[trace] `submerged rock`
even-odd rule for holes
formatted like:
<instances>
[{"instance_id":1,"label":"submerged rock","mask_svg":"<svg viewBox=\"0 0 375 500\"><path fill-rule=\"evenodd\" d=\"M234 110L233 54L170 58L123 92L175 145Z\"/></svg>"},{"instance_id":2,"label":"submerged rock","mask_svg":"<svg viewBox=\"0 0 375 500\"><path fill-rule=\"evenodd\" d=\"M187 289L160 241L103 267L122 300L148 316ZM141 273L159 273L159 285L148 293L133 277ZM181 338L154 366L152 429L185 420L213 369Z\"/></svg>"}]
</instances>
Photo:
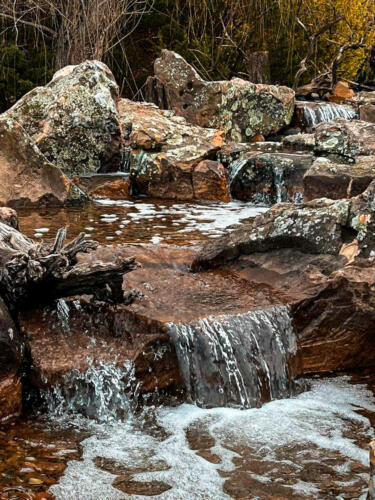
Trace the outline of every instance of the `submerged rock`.
<instances>
[{"instance_id":1,"label":"submerged rock","mask_svg":"<svg viewBox=\"0 0 375 500\"><path fill-rule=\"evenodd\" d=\"M75 198L75 192L66 176L52 163L48 161L18 122L3 115L0 118L0 204L17 207L21 206L62 205Z\"/></svg>"},{"instance_id":2,"label":"submerged rock","mask_svg":"<svg viewBox=\"0 0 375 500\"><path fill-rule=\"evenodd\" d=\"M173 110L176 114L185 117L189 122L205 127L212 127L224 130L228 138L238 142L247 141L258 135L266 136L278 132L281 128L290 123L294 108L294 91L286 87L253 83L237 78L227 81L205 81L198 74L181 56L171 51L163 50L161 57L155 61L154 68L155 76L149 78L147 99L163 108Z\"/></svg>"},{"instance_id":3,"label":"submerged rock","mask_svg":"<svg viewBox=\"0 0 375 500\"><path fill-rule=\"evenodd\" d=\"M334 122L328 123L322 123L316 126L315 131L315 142L316 140L315 151L319 153L337 155L349 160L353 161L356 157L361 155L368 156L375 154L375 124L373 124L359 120L348 121L343 119L339 119Z\"/></svg>"},{"instance_id":4,"label":"submerged rock","mask_svg":"<svg viewBox=\"0 0 375 500\"><path fill-rule=\"evenodd\" d=\"M123 129L127 131L126 143L131 153L131 165L130 169L132 185L137 193L159 198L182 200L218 200L229 201L229 191L226 180L227 174L223 167L217 162L204 162L209 159L215 160L220 149L224 142L223 133L215 129L206 129L189 124L184 118L176 116L173 112L161 110L154 105L146 103L133 102L122 98L119 104L119 114Z\"/></svg>"},{"instance_id":5,"label":"submerged rock","mask_svg":"<svg viewBox=\"0 0 375 500\"><path fill-rule=\"evenodd\" d=\"M68 177L90 172L118 170L120 165L121 130L116 107L119 91L113 76L106 65L98 61L87 61L75 66L69 66L57 72L51 81L44 87L35 88L23 97L3 115L4 119L21 125L37 147L52 164L60 168Z\"/></svg>"},{"instance_id":6,"label":"submerged rock","mask_svg":"<svg viewBox=\"0 0 375 500\"><path fill-rule=\"evenodd\" d=\"M333 199L350 198L358 195L365 191L371 182L375 177L375 156L360 156L354 164L335 163L327 158L317 158L311 167L306 173L303 180L304 190L304 199L307 201L317 198L325 197Z\"/></svg>"}]
</instances>

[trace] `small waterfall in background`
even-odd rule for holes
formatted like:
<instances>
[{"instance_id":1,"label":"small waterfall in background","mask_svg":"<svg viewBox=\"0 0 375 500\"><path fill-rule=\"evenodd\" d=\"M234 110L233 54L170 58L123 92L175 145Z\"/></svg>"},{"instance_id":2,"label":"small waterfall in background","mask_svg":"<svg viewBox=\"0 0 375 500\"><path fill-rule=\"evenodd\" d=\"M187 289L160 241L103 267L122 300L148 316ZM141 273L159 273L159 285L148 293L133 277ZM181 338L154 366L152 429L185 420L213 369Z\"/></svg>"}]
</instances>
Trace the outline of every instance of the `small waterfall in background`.
<instances>
[{"instance_id":1,"label":"small waterfall in background","mask_svg":"<svg viewBox=\"0 0 375 500\"><path fill-rule=\"evenodd\" d=\"M73 370L64 376L60 383L51 389L42 392L42 397L45 402L49 416L57 418L70 417L76 415L82 415L100 422L108 422L122 420L131 415L137 406L139 387L135 377L135 368L133 363L127 362L122 366L100 363L95 366L92 362L86 371Z\"/></svg>"},{"instance_id":2,"label":"small waterfall in background","mask_svg":"<svg viewBox=\"0 0 375 500\"><path fill-rule=\"evenodd\" d=\"M175 347L188 396L192 402L202 407L236 406L243 408L256 407L269 400L291 396L295 391L295 385L289 372L289 363L296 351L296 340L287 306L275 306L264 310L254 311L231 316L211 317L187 324L169 324L169 334Z\"/></svg>"},{"instance_id":3,"label":"small waterfall in background","mask_svg":"<svg viewBox=\"0 0 375 500\"><path fill-rule=\"evenodd\" d=\"M303 113L306 126L311 129L319 123L332 121L338 118L343 118L347 120L351 120L357 118L357 114L354 108L348 105L339 104L324 102L317 104L306 102L301 102L297 104L303 105Z\"/></svg>"}]
</instances>

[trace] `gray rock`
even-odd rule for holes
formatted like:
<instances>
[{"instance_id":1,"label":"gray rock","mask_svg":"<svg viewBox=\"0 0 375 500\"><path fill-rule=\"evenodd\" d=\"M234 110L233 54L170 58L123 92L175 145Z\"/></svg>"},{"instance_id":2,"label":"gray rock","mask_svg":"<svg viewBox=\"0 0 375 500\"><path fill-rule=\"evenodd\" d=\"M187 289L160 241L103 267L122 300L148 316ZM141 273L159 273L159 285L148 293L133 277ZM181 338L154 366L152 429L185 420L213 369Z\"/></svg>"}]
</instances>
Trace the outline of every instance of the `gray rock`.
<instances>
[{"instance_id":1,"label":"gray rock","mask_svg":"<svg viewBox=\"0 0 375 500\"><path fill-rule=\"evenodd\" d=\"M148 79L147 97L149 101L154 102L160 107L173 110L176 114L184 117L190 122L205 127L213 127L224 131L229 139L239 142L245 142L258 135L266 136L277 132L291 121L294 109L294 91L288 87L262 84L256 84L237 78L227 81L205 81L198 74L183 58L174 52L164 50L160 58L156 60L154 66L155 76Z\"/></svg>"},{"instance_id":2,"label":"gray rock","mask_svg":"<svg viewBox=\"0 0 375 500\"><path fill-rule=\"evenodd\" d=\"M375 155L375 125L364 121L358 120L350 121L339 119L334 122L326 123L322 123L316 126L315 131L315 151L318 153L331 154L343 157L347 160L353 161L358 156L362 155L366 156Z\"/></svg>"}]
</instances>

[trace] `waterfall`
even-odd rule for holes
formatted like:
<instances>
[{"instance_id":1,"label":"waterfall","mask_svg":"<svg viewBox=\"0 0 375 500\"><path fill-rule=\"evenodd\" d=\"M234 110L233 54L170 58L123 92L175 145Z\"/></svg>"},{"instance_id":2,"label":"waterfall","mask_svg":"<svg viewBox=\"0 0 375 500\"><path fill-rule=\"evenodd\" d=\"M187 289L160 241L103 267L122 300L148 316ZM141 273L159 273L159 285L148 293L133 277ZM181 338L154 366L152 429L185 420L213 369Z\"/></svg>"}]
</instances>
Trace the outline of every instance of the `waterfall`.
<instances>
[{"instance_id":1,"label":"waterfall","mask_svg":"<svg viewBox=\"0 0 375 500\"><path fill-rule=\"evenodd\" d=\"M338 118L343 118L347 120L351 120L356 118L357 114L354 108L348 105L344 105L332 103L324 102L317 104L306 102L298 103L303 105L303 114L307 129L308 128L312 128L319 123L332 121Z\"/></svg>"},{"instance_id":2,"label":"waterfall","mask_svg":"<svg viewBox=\"0 0 375 500\"><path fill-rule=\"evenodd\" d=\"M41 396L45 403L49 415L58 418L70 417L74 415L83 415L101 422L109 422L123 419L133 412L137 403L139 385L136 381L134 363L127 362L121 366L101 363L94 365L91 361L89 368L85 371L73 370L63 376L61 381L50 389L41 392Z\"/></svg>"},{"instance_id":3,"label":"waterfall","mask_svg":"<svg viewBox=\"0 0 375 500\"><path fill-rule=\"evenodd\" d=\"M233 183L244 166L248 163L249 159L247 158L243 158L233 162L229 165L229 186L231 187Z\"/></svg>"},{"instance_id":4,"label":"waterfall","mask_svg":"<svg viewBox=\"0 0 375 500\"><path fill-rule=\"evenodd\" d=\"M275 306L264 310L252 311L242 314L206 318L189 324L169 324L168 331L176 350L188 397L192 402L203 407L234 406L245 408L260 406L263 402L292 395L294 391L294 384L289 372L289 361L296 352L296 340L287 306Z\"/></svg>"}]
</instances>

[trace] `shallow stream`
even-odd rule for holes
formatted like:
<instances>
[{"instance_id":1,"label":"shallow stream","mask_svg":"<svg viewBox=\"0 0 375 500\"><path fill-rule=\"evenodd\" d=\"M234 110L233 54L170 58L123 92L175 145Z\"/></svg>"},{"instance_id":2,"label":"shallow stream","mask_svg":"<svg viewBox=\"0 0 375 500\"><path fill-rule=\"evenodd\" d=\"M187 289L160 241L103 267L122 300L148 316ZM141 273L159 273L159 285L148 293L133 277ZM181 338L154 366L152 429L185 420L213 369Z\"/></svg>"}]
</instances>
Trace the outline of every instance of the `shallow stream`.
<instances>
[{"instance_id":1,"label":"shallow stream","mask_svg":"<svg viewBox=\"0 0 375 500\"><path fill-rule=\"evenodd\" d=\"M374 436L375 411L374 378L371 374L307 380L306 391L285 399L274 400L258 408L241 409L221 407L206 409L176 400L141 400L131 366L103 366L88 370L83 376L72 373L66 384L66 391L57 390L44 394L48 412L41 414L31 414L16 423L0 429L0 499L105 500L143 499L151 496L162 500L281 499L350 499L366 497L368 477L368 444ZM110 245L127 242L191 244L217 237L267 209L239 202L202 204L174 203L145 200L134 202L111 202L103 200L83 208L33 212L20 211L20 227L28 236L48 240L53 239L57 228L67 225L70 239L82 231L103 243ZM90 418L82 416L81 411L84 407L93 409Z\"/></svg>"}]
</instances>

